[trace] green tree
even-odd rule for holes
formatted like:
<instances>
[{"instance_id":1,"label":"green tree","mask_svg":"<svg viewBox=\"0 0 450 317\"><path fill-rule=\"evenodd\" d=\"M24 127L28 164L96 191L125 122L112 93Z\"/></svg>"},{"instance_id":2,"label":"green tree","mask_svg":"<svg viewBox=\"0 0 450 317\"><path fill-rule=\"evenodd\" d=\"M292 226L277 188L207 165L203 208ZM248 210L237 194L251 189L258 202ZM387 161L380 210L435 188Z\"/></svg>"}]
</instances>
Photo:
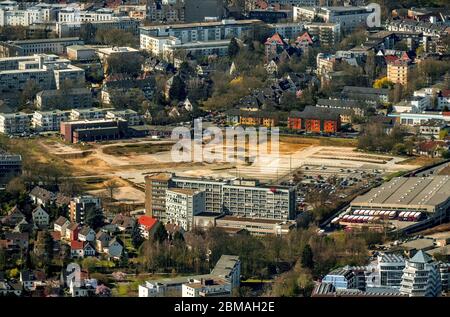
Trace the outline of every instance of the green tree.
<instances>
[{"instance_id":1,"label":"green tree","mask_svg":"<svg viewBox=\"0 0 450 317\"><path fill-rule=\"evenodd\" d=\"M185 99L187 94L186 89L186 85L182 79L178 76L174 76L172 84L169 90L169 97L172 101L173 100L181 101Z\"/></svg>"},{"instance_id":2,"label":"green tree","mask_svg":"<svg viewBox=\"0 0 450 317\"><path fill-rule=\"evenodd\" d=\"M304 248L302 253L301 260L302 266L309 269L313 269L314 267L313 252L310 245L308 243Z\"/></svg>"},{"instance_id":3,"label":"green tree","mask_svg":"<svg viewBox=\"0 0 450 317\"><path fill-rule=\"evenodd\" d=\"M85 212L86 217L85 218L85 223L95 230L103 226L104 222L104 216L102 211L98 209L94 206L88 206L86 211Z\"/></svg>"},{"instance_id":4,"label":"green tree","mask_svg":"<svg viewBox=\"0 0 450 317\"><path fill-rule=\"evenodd\" d=\"M240 47L236 39L236 38L233 37L230 41L230 43L228 47L228 56L231 58L233 58L238 55L240 48Z\"/></svg>"},{"instance_id":5,"label":"green tree","mask_svg":"<svg viewBox=\"0 0 450 317\"><path fill-rule=\"evenodd\" d=\"M131 241L134 248L137 249L141 246L144 240L141 234L138 223L137 225L136 223L133 227L131 234Z\"/></svg>"},{"instance_id":6,"label":"green tree","mask_svg":"<svg viewBox=\"0 0 450 317\"><path fill-rule=\"evenodd\" d=\"M166 240L167 238L167 232L164 225L161 223L160 223L157 228L155 232L153 237L155 241L160 242L162 242Z\"/></svg>"}]
</instances>

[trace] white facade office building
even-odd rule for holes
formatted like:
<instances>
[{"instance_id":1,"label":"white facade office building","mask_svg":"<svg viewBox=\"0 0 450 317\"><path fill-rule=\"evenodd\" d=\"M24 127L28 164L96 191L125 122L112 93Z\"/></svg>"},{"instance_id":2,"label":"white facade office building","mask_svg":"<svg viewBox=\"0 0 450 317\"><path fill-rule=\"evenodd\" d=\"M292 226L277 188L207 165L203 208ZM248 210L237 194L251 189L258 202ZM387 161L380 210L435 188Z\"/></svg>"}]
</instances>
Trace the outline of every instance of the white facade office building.
<instances>
[{"instance_id":1,"label":"white facade office building","mask_svg":"<svg viewBox=\"0 0 450 317\"><path fill-rule=\"evenodd\" d=\"M441 281L438 263L436 262L424 252L420 250L410 259L406 261L406 265L403 273L400 290L400 293L413 297L418 296L425 297L436 297L440 295L442 290Z\"/></svg>"}]
</instances>

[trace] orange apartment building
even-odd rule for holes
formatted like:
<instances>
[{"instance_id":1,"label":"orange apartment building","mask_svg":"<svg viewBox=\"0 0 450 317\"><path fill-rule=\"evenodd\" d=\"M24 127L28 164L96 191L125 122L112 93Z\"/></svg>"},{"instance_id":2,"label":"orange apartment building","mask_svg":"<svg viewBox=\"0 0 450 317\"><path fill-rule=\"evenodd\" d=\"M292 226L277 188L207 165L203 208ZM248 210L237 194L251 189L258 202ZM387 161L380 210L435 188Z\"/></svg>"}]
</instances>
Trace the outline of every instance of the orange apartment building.
<instances>
[{"instance_id":1,"label":"orange apartment building","mask_svg":"<svg viewBox=\"0 0 450 317\"><path fill-rule=\"evenodd\" d=\"M303 130L307 132L316 133L335 133L339 131L341 127L341 121L340 114L336 111L331 109L327 109L319 107L307 106L302 112L296 111L292 111L289 116L288 121L288 129L300 131Z\"/></svg>"},{"instance_id":2,"label":"orange apartment building","mask_svg":"<svg viewBox=\"0 0 450 317\"><path fill-rule=\"evenodd\" d=\"M413 66L409 61L401 60L396 60L387 64L387 76L388 80L396 84L400 84L404 86L408 86L408 81L411 75L411 71Z\"/></svg>"},{"instance_id":3,"label":"orange apartment building","mask_svg":"<svg viewBox=\"0 0 450 317\"><path fill-rule=\"evenodd\" d=\"M263 126L269 128L274 127L278 125L278 116L272 112L262 111L252 111L244 110L234 109L229 111L227 115L229 123L238 124L245 126Z\"/></svg>"}]
</instances>

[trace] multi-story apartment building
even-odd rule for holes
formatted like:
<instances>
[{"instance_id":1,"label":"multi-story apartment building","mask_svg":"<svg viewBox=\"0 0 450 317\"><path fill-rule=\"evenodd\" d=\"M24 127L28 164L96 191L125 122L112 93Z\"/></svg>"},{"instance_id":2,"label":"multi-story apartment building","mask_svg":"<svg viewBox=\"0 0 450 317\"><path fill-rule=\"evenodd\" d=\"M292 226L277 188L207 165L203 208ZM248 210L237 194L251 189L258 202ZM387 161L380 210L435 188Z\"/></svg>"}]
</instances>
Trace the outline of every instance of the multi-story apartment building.
<instances>
[{"instance_id":1,"label":"multi-story apartment building","mask_svg":"<svg viewBox=\"0 0 450 317\"><path fill-rule=\"evenodd\" d=\"M85 22L57 22L55 31L59 37L72 37L81 36L84 41L89 43L95 42L95 36L98 30L117 29L132 33L132 34L137 35L141 21L127 17L113 17L108 20L100 20Z\"/></svg>"},{"instance_id":2,"label":"multi-story apartment building","mask_svg":"<svg viewBox=\"0 0 450 317\"><path fill-rule=\"evenodd\" d=\"M387 64L387 76L388 80L394 83L404 85L402 86L407 86L411 73L412 68L414 64L409 63L411 62L400 60L396 60Z\"/></svg>"},{"instance_id":3,"label":"multi-story apartment building","mask_svg":"<svg viewBox=\"0 0 450 317\"><path fill-rule=\"evenodd\" d=\"M235 180L229 185L223 186L223 209L225 213L248 218L254 218L280 220L288 220L295 218L295 209L293 204L295 192L291 188L269 187L258 186L258 182L251 182L240 180Z\"/></svg>"},{"instance_id":4,"label":"multi-story apartment building","mask_svg":"<svg viewBox=\"0 0 450 317\"><path fill-rule=\"evenodd\" d=\"M239 38L247 34L252 35L255 29L255 27L262 24L262 22L258 20L221 20L223 21L214 22L192 23L166 25L158 25L142 27L140 29L140 48L153 51L158 47L158 51L161 51L163 46L168 39L168 37L174 37L180 40L182 44L196 42L218 41L232 38L233 37ZM162 38L162 41L157 41L156 38Z\"/></svg>"},{"instance_id":5,"label":"multi-story apartment building","mask_svg":"<svg viewBox=\"0 0 450 317\"><path fill-rule=\"evenodd\" d=\"M70 111L53 110L51 111L35 111L32 118L31 125L35 131L59 131L61 122L68 121L70 115Z\"/></svg>"},{"instance_id":6,"label":"multi-story apartment building","mask_svg":"<svg viewBox=\"0 0 450 317\"><path fill-rule=\"evenodd\" d=\"M168 23L173 22L184 22L184 6L182 0L175 0L170 2L164 1L160 4L156 0L152 0L147 2L147 19L151 22L156 22L167 21Z\"/></svg>"},{"instance_id":7,"label":"multi-story apartment building","mask_svg":"<svg viewBox=\"0 0 450 317\"><path fill-rule=\"evenodd\" d=\"M278 23L268 24L268 26L272 29L272 33L276 33L280 34L281 37L285 39L293 39L300 35L304 30L304 24L299 22L288 22L286 23Z\"/></svg>"},{"instance_id":8,"label":"multi-story apartment building","mask_svg":"<svg viewBox=\"0 0 450 317\"><path fill-rule=\"evenodd\" d=\"M315 18L319 18L328 23L339 23L343 30L349 30L362 25L366 25L367 18L373 9L362 7L351 6L345 7L299 7L297 6L293 8L293 17L294 21L308 21L312 22Z\"/></svg>"},{"instance_id":9,"label":"multi-story apartment building","mask_svg":"<svg viewBox=\"0 0 450 317\"><path fill-rule=\"evenodd\" d=\"M211 56L211 55L222 56L226 56L228 53L228 48L230 43L230 39L215 41L202 41L187 43L182 44L179 39L173 38L165 43L163 46L162 56L168 61L173 62L177 58L182 58L188 54L194 57ZM180 57L178 53L182 53Z\"/></svg>"},{"instance_id":10,"label":"multi-story apartment building","mask_svg":"<svg viewBox=\"0 0 450 317\"><path fill-rule=\"evenodd\" d=\"M0 42L0 57L28 56L36 54L45 54L49 53L56 54L65 54L67 46L84 44L83 41L76 37L72 37L68 38L41 39L21 40L4 42Z\"/></svg>"},{"instance_id":11,"label":"multi-story apartment building","mask_svg":"<svg viewBox=\"0 0 450 317\"><path fill-rule=\"evenodd\" d=\"M105 21L113 19L114 14L113 10L104 8L93 11L82 11L77 8L66 8L58 11L58 22L84 22Z\"/></svg>"},{"instance_id":12,"label":"multi-story apartment building","mask_svg":"<svg viewBox=\"0 0 450 317\"><path fill-rule=\"evenodd\" d=\"M166 209L164 222L176 224L187 231L191 230L193 227L193 220L195 215L205 212L205 192L191 189L181 188L172 188L166 190Z\"/></svg>"},{"instance_id":13,"label":"multi-story apartment building","mask_svg":"<svg viewBox=\"0 0 450 317\"><path fill-rule=\"evenodd\" d=\"M403 271L402 279L400 289L400 294L405 294L411 297L419 296L432 297L440 296L442 288L438 263L434 261L431 257L421 250L420 250L410 259L406 261L406 265Z\"/></svg>"},{"instance_id":14,"label":"multi-story apartment building","mask_svg":"<svg viewBox=\"0 0 450 317\"><path fill-rule=\"evenodd\" d=\"M173 177L172 180L174 187L183 188L188 188L206 192L205 193L205 207L206 211L212 212L223 213L223 187L226 183L226 181L218 180L213 180L198 178L177 177Z\"/></svg>"},{"instance_id":15,"label":"multi-story apartment building","mask_svg":"<svg viewBox=\"0 0 450 317\"><path fill-rule=\"evenodd\" d=\"M13 177L20 175L22 170L22 159L21 155L11 154L0 153L0 185L4 185Z\"/></svg>"},{"instance_id":16,"label":"multi-story apartment building","mask_svg":"<svg viewBox=\"0 0 450 317\"><path fill-rule=\"evenodd\" d=\"M22 90L29 81L32 81L39 86L42 90L51 89L59 89L65 81L70 81L75 84L83 84L85 80L85 73L83 69L71 65L69 60L62 59L55 55L48 55L42 54L33 56L4 58L0 58L0 92L17 92Z\"/></svg>"},{"instance_id":17,"label":"multi-story apartment building","mask_svg":"<svg viewBox=\"0 0 450 317\"><path fill-rule=\"evenodd\" d=\"M75 223L84 224L86 217L87 213L92 209L99 212L101 208L101 202L100 198L86 195L87 196L79 196L74 198L70 201L69 208L70 220Z\"/></svg>"},{"instance_id":18,"label":"multi-story apartment building","mask_svg":"<svg viewBox=\"0 0 450 317\"><path fill-rule=\"evenodd\" d=\"M333 46L340 42L341 34L341 25L338 23L331 23L309 22L304 23L304 27L308 32L312 36L316 36L319 40L322 45Z\"/></svg>"},{"instance_id":19,"label":"multi-story apartment building","mask_svg":"<svg viewBox=\"0 0 450 317\"><path fill-rule=\"evenodd\" d=\"M166 190L171 187L173 187L172 180L173 174L169 173L154 173L156 174L151 174L145 177L145 206L146 214L154 218L163 219L164 214L166 209Z\"/></svg>"},{"instance_id":20,"label":"multi-story apartment building","mask_svg":"<svg viewBox=\"0 0 450 317\"><path fill-rule=\"evenodd\" d=\"M37 109L47 109L60 108L64 109L79 108L87 108L92 106L93 102L92 94L89 89L85 88L73 88L69 89L65 89L63 93L61 90L44 90L36 94L36 100L35 104Z\"/></svg>"},{"instance_id":21,"label":"multi-story apartment building","mask_svg":"<svg viewBox=\"0 0 450 317\"><path fill-rule=\"evenodd\" d=\"M71 110L70 119L71 121L80 120L90 120L101 119L105 118L107 111L112 109L103 108L99 108L93 107L94 108L78 109L73 109Z\"/></svg>"},{"instance_id":22,"label":"multi-story apartment building","mask_svg":"<svg viewBox=\"0 0 450 317\"><path fill-rule=\"evenodd\" d=\"M21 112L14 113L8 114L6 113L0 114L0 132L9 135L18 134L30 131L30 121L32 116L33 115Z\"/></svg>"},{"instance_id":23,"label":"multi-story apartment building","mask_svg":"<svg viewBox=\"0 0 450 317\"><path fill-rule=\"evenodd\" d=\"M256 218L278 220L287 220L294 219L296 215L295 202L295 192L293 188L261 186L258 182L254 181L237 180L233 181L227 180L218 180L202 178L198 178L178 177L168 173L161 173L153 175L146 176L146 213L155 217L164 219L164 214L166 210L166 193L169 188L185 188L205 192L205 211L219 214L224 213L250 218Z\"/></svg>"},{"instance_id":24,"label":"multi-story apartment building","mask_svg":"<svg viewBox=\"0 0 450 317\"><path fill-rule=\"evenodd\" d=\"M119 118L123 119L127 121L129 126L135 126L140 125L143 121L143 119L141 115L140 115L135 111L131 109L126 109L122 110L111 110L106 112L105 118L110 119L114 119Z\"/></svg>"}]
</instances>

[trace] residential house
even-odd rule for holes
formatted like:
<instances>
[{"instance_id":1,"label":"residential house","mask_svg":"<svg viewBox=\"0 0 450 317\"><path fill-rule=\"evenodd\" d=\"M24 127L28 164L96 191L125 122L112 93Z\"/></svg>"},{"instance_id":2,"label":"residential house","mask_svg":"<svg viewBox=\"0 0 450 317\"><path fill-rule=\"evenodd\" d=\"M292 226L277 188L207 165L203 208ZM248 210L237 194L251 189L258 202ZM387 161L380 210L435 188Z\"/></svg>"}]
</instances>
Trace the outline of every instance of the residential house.
<instances>
[{"instance_id":1,"label":"residential house","mask_svg":"<svg viewBox=\"0 0 450 317\"><path fill-rule=\"evenodd\" d=\"M34 204L41 205L45 207L45 205L50 203L54 200L55 196L54 193L43 188L38 186L35 186L31 191L29 195Z\"/></svg>"},{"instance_id":2,"label":"residential house","mask_svg":"<svg viewBox=\"0 0 450 317\"><path fill-rule=\"evenodd\" d=\"M449 145L444 141L436 140L437 141L432 140L428 140L430 141L425 141L418 144L416 148L416 152L420 155L423 155L431 157L441 157L444 150L448 150L449 149Z\"/></svg>"},{"instance_id":3,"label":"residential house","mask_svg":"<svg viewBox=\"0 0 450 317\"><path fill-rule=\"evenodd\" d=\"M104 249L108 247L110 242L112 239L111 235L108 234L108 233L101 231L99 231L96 235L95 247L96 247L97 252L101 253L105 252Z\"/></svg>"},{"instance_id":4,"label":"residential house","mask_svg":"<svg viewBox=\"0 0 450 317\"><path fill-rule=\"evenodd\" d=\"M88 226L83 226L78 233L78 240L80 241L87 242L85 241L91 242L95 240L96 236L96 234L94 230Z\"/></svg>"},{"instance_id":5,"label":"residential house","mask_svg":"<svg viewBox=\"0 0 450 317\"><path fill-rule=\"evenodd\" d=\"M122 241L116 237L114 237L109 243L109 244L106 250L105 250L109 258L120 259L123 253L124 248L123 245Z\"/></svg>"},{"instance_id":6,"label":"residential house","mask_svg":"<svg viewBox=\"0 0 450 317\"><path fill-rule=\"evenodd\" d=\"M153 236L154 232L155 233L159 223L157 219L152 217L143 215L143 216L139 217L138 220L139 227L141 235L143 238L148 239Z\"/></svg>"},{"instance_id":7,"label":"residential house","mask_svg":"<svg viewBox=\"0 0 450 317\"><path fill-rule=\"evenodd\" d=\"M89 256L95 256L95 249L90 242L73 240L72 242L71 240L71 257L74 258L81 258Z\"/></svg>"},{"instance_id":8,"label":"residential house","mask_svg":"<svg viewBox=\"0 0 450 317\"><path fill-rule=\"evenodd\" d=\"M77 240L78 238L78 233L80 229L80 225L77 223L70 223L66 230L66 232L65 239L69 241Z\"/></svg>"},{"instance_id":9,"label":"residential house","mask_svg":"<svg viewBox=\"0 0 450 317\"><path fill-rule=\"evenodd\" d=\"M3 217L1 221L3 225L10 227L14 227L25 220L26 220L24 215L17 206L14 206L9 212L7 216Z\"/></svg>"},{"instance_id":10,"label":"residential house","mask_svg":"<svg viewBox=\"0 0 450 317\"><path fill-rule=\"evenodd\" d=\"M117 214L114 218L111 224L116 225L117 225L117 228L122 232L131 232L136 222L134 218L132 217L121 214Z\"/></svg>"},{"instance_id":11,"label":"residential house","mask_svg":"<svg viewBox=\"0 0 450 317\"><path fill-rule=\"evenodd\" d=\"M27 233L10 232L6 232L5 235L5 239L9 247L16 247L23 250L28 248L29 244L29 234Z\"/></svg>"},{"instance_id":12,"label":"residential house","mask_svg":"<svg viewBox=\"0 0 450 317\"><path fill-rule=\"evenodd\" d=\"M49 225L49 215L41 206L37 206L32 212L32 216L33 222L36 226L41 227L45 227Z\"/></svg>"},{"instance_id":13,"label":"residential house","mask_svg":"<svg viewBox=\"0 0 450 317\"><path fill-rule=\"evenodd\" d=\"M61 235L61 237L65 237L66 235L66 230L70 224L69 220L66 218L62 216L60 216L54 223L54 230L55 232L59 232Z\"/></svg>"}]
</instances>

